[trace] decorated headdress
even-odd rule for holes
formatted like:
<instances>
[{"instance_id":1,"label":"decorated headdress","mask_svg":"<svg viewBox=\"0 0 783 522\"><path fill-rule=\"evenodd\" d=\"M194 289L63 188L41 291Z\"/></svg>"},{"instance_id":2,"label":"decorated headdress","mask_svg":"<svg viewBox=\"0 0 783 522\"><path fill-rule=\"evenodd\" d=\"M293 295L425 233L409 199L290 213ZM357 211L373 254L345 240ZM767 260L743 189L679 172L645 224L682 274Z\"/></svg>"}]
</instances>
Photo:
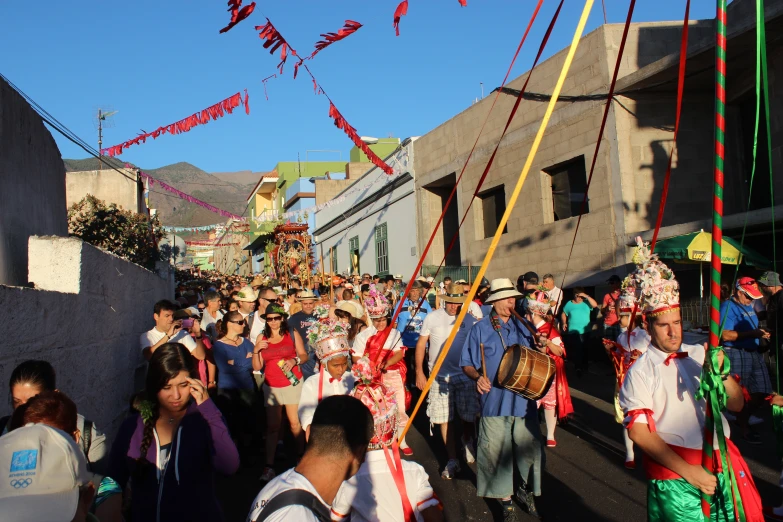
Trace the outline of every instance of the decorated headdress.
<instances>
[{"instance_id":1,"label":"decorated headdress","mask_svg":"<svg viewBox=\"0 0 783 522\"><path fill-rule=\"evenodd\" d=\"M525 296L527 308L531 313L544 317L547 315L550 309L549 298L546 292L539 290L535 290Z\"/></svg>"},{"instance_id":2,"label":"decorated headdress","mask_svg":"<svg viewBox=\"0 0 783 522\"><path fill-rule=\"evenodd\" d=\"M315 347L316 356L324 364L332 358L340 356L349 356L350 350L347 337L348 333L345 323L332 319L328 319L315 322L308 328L307 333L308 340L310 345Z\"/></svg>"},{"instance_id":3,"label":"decorated headdress","mask_svg":"<svg viewBox=\"0 0 783 522\"><path fill-rule=\"evenodd\" d=\"M618 300L620 315L631 315L637 302L635 281L632 274L627 276L622 282L621 290L621 294Z\"/></svg>"},{"instance_id":4,"label":"decorated headdress","mask_svg":"<svg viewBox=\"0 0 783 522\"><path fill-rule=\"evenodd\" d=\"M324 319L328 318L330 308L330 304L327 302L319 302L314 308L313 314L319 319Z\"/></svg>"},{"instance_id":5,"label":"decorated headdress","mask_svg":"<svg viewBox=\"0 0 783 522\"><path fill-rule=\"evenodd\" d=\"M369 295L364 301L364 305L371 319L375 319L384 317L388 314L389 308L389 301L382 293L378 292L376 287L373 283L369 289Z\"/></svg>"},{"instance_id":6,"label":"decorated headdress","mask_svg":"<svg viewBox=\"0 0 783 522\"><path fill-rule=\"evenodd\" d=\"M369 444L369 449L380 449L390 446L396 439L398 427L397 405L394 391L380 383L380 375L374 369L368 357L364 356L353 365L352 371L358 384L351 392L350 395L362 401L372 414L374 425L374 435Z\"/></svg>"},{"instance_id":7,"label":"decorated headdress","mask_svg":"<svg viewBox=\"0 0 783 522\"><path fill-rule=\"evenodd\" d=\"M639 306L646 315L654 317L679 309L679 285L670 268L659 260L657 254L651 253L649 246L644 243L641 238L636 238L637 245L633 257L633 261L638 267L632 275L636 295L639 301Z\"/></svg>"}]
</instances>

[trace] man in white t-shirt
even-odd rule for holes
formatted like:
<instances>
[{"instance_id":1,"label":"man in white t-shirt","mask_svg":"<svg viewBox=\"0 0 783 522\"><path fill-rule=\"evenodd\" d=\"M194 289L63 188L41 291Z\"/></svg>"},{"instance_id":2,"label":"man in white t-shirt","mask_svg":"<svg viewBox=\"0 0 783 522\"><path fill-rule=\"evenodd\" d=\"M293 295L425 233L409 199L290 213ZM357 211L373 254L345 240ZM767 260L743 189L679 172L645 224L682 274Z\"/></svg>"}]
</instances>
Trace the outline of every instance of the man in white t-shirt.
<instances>
[{"instance_id":1,"label":"man in white t-shirt","mask_svg":"<svg viewBox=\"0 0 783 522\"><path fill-rule=\"evenodd\" d=\"M155 323L155 327L140 335L140 346L145 359L149 360L156 349L167 343L179 343L184 345L196 359L205 360L205 349L201 339L202 335L199 322L194 320L191 329L183 328L184 320L175 320L174 315L177 307L172 301L162 300L155 304L153 316ZM195 338L191 337L190 332Z\"/></svg>"},{"instance_id":2,"label":"man in white t-shirt","mask_svg":"<svg viewBox=\"0 0 783 522\"><path fill-rule=\"evenodd\" d=\"M247 323L248 339L255 343L257 336L262 332L265 325L264 321L259 317L259 313L256 309L257 301L259 297L259 292L254 290L249 286L245 286L237 293L234 299L238 304L238 310ZM260 313L264 312L263 308Z\"/></svg>"},{"instance_id":3,"label":"man in white t-shirt","mask_svg":"<svg viewBox=\"0 0 783 522\"><path fill-rule=\"evenodd\" d=\"M563 297L563 293L561 289L555 286L554 276L548 273L543 276L542 283L544 289L550 301L550 312L556 317L558 317L556 310L564 305Z\"/></svg>"},{"instance_id":4,"label":"man in white t-shirt","mask_svg":"<svg viewBox=\"0 0 783 522\"><path fill-rule=\"evenodd\" d=\"M448 461L441 475L445 479L452 479L461 470L457 458L455 412L463 422L462 439L466 463L475 463L472 435L475 431L474 423L480 411L479 396L474 382L465 376L459 363L463 347L469 331L476 319L467 313L452 345L438 372L437 378L433 382L428 397L427 414L431 423L439 426L441 435L445 445ZM415 353L416 381L417 387L423 390L426 386L427 379L423 367L427 346L429 342L428 365L430 374L456 322L456 317L465 301L462 284L452 283L441 297L444 302L444 308L431 313L424 320Z\"/></svg>"},{"instance_id":5,"label":"man in white t-shirt","mask_svg":"<svg viewBox=\"0 0 783 522\"><path fill-rule=\"evenodd\" d=\"M218 336L216 329L216 323L223 318L223 314L220 310L220 295L215 291L207 291L204 297L205 307L200 324L201 330L214 342Z\"/></svg>"},{"instance_id":6,"label":"man in white t-shirt","mask_svg":"<svg viewBox=\"0 0 783 522\"><path fill-rule=\"evenodd\" d=\"M253 503L246 522L254 522L266 514L265 522L318 522L314 509L328 519L333 501L342 483L355 475L365 458L367 447L373 435L373 419L368 409L358 399L345 395L326 397L318 406L306 434L308 442L307 448L298 465L271 480L260 492ZM282 495L291 490L301 490L299 499L285 499Z\"/></svg>"}]
</instances>

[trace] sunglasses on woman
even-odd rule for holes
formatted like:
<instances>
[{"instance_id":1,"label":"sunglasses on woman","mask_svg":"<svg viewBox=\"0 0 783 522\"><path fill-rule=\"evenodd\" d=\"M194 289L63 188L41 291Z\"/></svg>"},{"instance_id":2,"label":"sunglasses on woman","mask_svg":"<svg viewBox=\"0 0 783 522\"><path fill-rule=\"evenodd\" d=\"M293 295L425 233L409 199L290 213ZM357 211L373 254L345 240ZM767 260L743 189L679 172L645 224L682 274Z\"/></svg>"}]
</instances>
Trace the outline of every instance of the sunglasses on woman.
<instances>
[{"instance_id":1,"label":"sunglasses on woman","mask_svg":"<svg viewBox=\"0 0 783 522\"><path fill-rule=\"evenodd\" d=\"M282 316L269 316L266 318L267 322L276 321L280 321L282 320Z\"/></svg>"},{"instance_id":2,"label":"sunglasses on woman","mask_svg":"<svg viewBox=\"0 0 783 522\"><path fill-rule=\"evenodd\" d=\"M245 319L240 319L242 320L239 320L227 321L233 323L240 325L245 325L246 321Z\"/></svg>"}]
</instances>

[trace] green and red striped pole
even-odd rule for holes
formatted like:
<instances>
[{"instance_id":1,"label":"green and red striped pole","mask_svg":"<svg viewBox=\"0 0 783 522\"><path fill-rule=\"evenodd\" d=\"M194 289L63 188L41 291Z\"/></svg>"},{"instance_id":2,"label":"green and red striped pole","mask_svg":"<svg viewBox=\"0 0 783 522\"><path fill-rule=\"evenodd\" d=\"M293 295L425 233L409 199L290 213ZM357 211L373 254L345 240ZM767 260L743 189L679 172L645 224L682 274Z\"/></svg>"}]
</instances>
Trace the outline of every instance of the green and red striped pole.
<instances>
[{"instance_id":1,"label":"green and red striped pole","mask_svg":"<svg viewBox=\"0 0 783 522\"><path fill-rule=\"evenodd\" d=\"M726 25L727 21L726 10L726 0L717 0L716 27L716 86L715 121L713 217L712 232L711 275L711 299L710 322L709 349L714 349L720 345L720 292L722 264L721 259L724 178L725 140L726 74Z\"/></svg>"}]
</instances>

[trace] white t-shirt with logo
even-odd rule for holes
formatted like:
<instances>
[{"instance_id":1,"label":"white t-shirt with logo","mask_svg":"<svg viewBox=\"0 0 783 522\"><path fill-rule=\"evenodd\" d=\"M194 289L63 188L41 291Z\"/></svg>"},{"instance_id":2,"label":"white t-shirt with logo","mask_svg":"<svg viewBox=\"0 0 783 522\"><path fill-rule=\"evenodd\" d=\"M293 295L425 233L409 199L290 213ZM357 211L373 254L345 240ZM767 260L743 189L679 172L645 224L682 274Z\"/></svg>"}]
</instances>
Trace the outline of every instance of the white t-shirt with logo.
<instances>
[{"instance_id":1,"label":"white t-shirt with logo","mask_svg":"<svg viewBox=\"0 0 783 522\"><path fill-rule=\"evenodd\" d=\"M190 335L186 330L181 329L168 340L168 343L178 343L182 344L192 353L197 347L196 341ZM140 347L142 350L158 343L166 334L165 332L161 332L154 327L149 331L140 335Z\"/></svg>"},{"instance_id":2,"label":"white t-shirt with logo","mask_svg":"<svg viewBox=\"0 0 783 522\"><path fill-rule=\"evenodd\" d=\"M273 497L285 491L296 489L306 490L314 495L328 510L330 506L320 497L316 490L308 480L292 468L273 479L262 489L253 502L247 521L251 522L260 516L263 508ZM296 505L281 508L266 518L266 522L287 522L291 521L312 522L318 522L318 520L310 510L302 506Z\"/></svg>"}]
</instances>

